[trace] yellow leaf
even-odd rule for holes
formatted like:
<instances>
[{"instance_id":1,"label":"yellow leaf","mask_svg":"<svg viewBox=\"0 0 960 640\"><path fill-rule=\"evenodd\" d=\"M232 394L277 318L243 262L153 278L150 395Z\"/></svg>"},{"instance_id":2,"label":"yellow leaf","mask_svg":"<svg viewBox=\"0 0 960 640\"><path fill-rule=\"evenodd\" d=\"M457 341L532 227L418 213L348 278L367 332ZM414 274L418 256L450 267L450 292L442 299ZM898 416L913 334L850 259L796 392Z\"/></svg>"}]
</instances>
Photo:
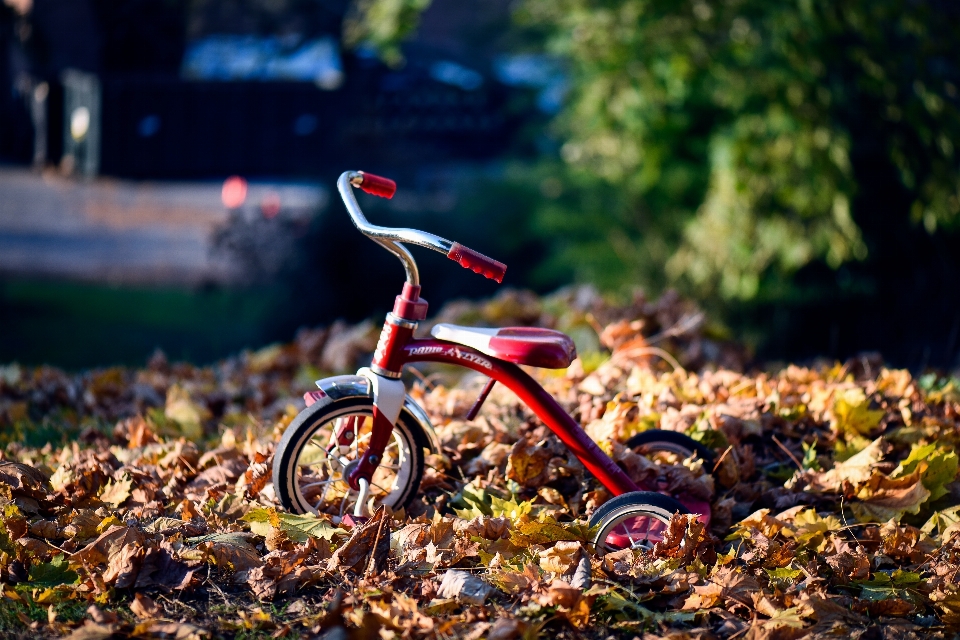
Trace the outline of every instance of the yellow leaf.
<instances>
[{"instance_id":1,"label":"yellow leaf","mask_svg":"<svg viewBox=\"0 0 960 640\"><path fill-rule=\"evenodd\" d=\"M116 524L123 524L122 520L116 516L109 516L102 522L97 526L97 533L102 533L111 527Z\"/></svg>"},{"instance_id":2,"label":"yellow leaf","mask_svg":"<svg viewBox=\"0 0 960 640\"><path fill-rule=\"evenodd\" d=\"M23 601L23 599L17 592L12 589L5 587L2 588L2 593L5 598L16 601Z\"/></svg>"},{"instance_id":3,"label":"yellow leaf","mask_svg":"<svg viewBox=\"0 0 960 640\"><path fill-rule=\"evenodd\" d=\"M836 464L834 468L828 471L816 474L811 477L810 485L812 489L820 491L838 491L845 481L855 485L868 481L874 473L876 467L883 458L883 438L878 438L858 453L847 460Z\"/></svg>"},{"instance_id":4,"label":"yellow leaf","mask_svg":"<svg viewBox=\"0 0 960 640\"><path fill-rule=\"evenodd\" d=\"M842 524L840 520L832 515L822 518L818 515L815 509L806 509L797 513L793 520L794 531L784 531L785 535L794 537L797 542L820 553L826 548L826 534L841 528Z\"/></svg>"},{"instance_id":5,"label":"yellow leaf","mask_svg":"<svg viewBox=\"0 0 960 640\"><path fill-rule=\"evenodd\" d=\"M520 547L528 547L533 544L547 544L553 542L562 541L583 540L582 531L572 526L563 525L548 516L542 515L540 520L520 522L516 523L511 533L510 543Z\"/></svg>"},{"instance_id":6,"label":"yellow leaf","mask_svg":"<svg viewBox=\"0 0 960 640\"><path fill-rule=\"evenodd\" d=\"M514 446L509 456L506 472L506 477L526 487L534 487L542 485L547 477L548 464L553 455L549 449L539 446L535 443L526 439L521 439Z\"/></svg>"},{"instance_id":7,"label":"yellow leaf","mask_svg":"<svg viewBox=\"0 0 960 640\"><path fill-rule=\"evenodd\" d=\"M125 474L119 482L110 481L103 489L99 497L100 501L117 508L131 495L132 479Z\"/></svg>"},{"instance_id":8,"label":"yellow leaf","mask_svg":"<svg viewBox=\"0 0 960 640\"><path fill-rule=\"evenodd\" d=\"M869 410L870 403L863 390L858 387L837 392L834 397L833 414L831 425L834 431L845 438L860 435L867 435L879 424L885 413L879 410Z\"/></svg>"},{"instance_id":9,"label":"yellow leaf","mask_svg":"<svg viewBox=\"0 0 960 640\"><path fill-rule=\"evenodd\" d=\"M177 423L183 435L189 439L199 439L203 434L202 424L204 420L209 419L211 414L207 408L193 401L188 393L178 385L173 385L168 389L164 414L166 418Z\"/></svg>"}]
</instances>

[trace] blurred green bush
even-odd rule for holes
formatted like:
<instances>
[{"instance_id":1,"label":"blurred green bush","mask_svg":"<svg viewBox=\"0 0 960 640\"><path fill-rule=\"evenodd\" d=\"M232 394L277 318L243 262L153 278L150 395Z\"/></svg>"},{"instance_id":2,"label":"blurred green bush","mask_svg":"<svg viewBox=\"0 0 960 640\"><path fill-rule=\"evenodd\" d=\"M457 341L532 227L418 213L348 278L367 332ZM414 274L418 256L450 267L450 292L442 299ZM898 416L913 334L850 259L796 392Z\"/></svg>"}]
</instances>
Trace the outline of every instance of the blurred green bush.
<instances>
[{"instance_id":1,"label":"blurred green bush","mask_svg":"<svg viewBox=\"0 0 960 640\"><path fill-rule=\"evenodd\" d=\"M855 139L894 165L913 202L907 215L931 232L960 220L960 173L952 141L960 139L956 78L960 38L960 23L937 11L937 4L893 0L834 3L814 0L779 3L750 0L727 2L636 0L523 0L517 16L519 24L544 32L544 47L568 61L573 84L567 105L556 121L566 179L573 187L571 197L543 206L539 216L545 230L575 240L554 258L579 264L583 276L612 286L624 282L678 283L704 298L753 299L766 287L780 288L794 272L815 259L833 267L866 257L867 249L850 207L855 191L876 186L858 183L850 163ZM852 130L866 127L871 135L853 136Z\"/></svg>"},{"instance_id":2,"label":"blurred green bush","mask_svg":"<svg viewBox=\"0 0 960 640\"><path fill-rule=\"evenodd\" d=\"M897 194L885 200L883 217L906 221L930 234L960 227L960 171L954 147L960 135L957 91L960 83L960 11L950 3L901 0L798 0L778 3L755 0L706 1L642 0L520 0L514 15L520 48L554 55L565 63L570 81L566 102L550 126L557 145L534 165L516 165L510 172L517 182L540 186L533 229L549 242L549 256L542 269L545 277L573 267L577 277L613 289L640 284L656 288L672 285L718 306L735 301L779 300L794 294L796 272L806 267L833 269L867 259L874 243L864 235L864 221L882 214L856 207L875 198L857 198L870 189ZM354 40L365 40L395 54L396 38L413 29L425 0L364 0L355 20ZM403 29L385 30L383 15L403 16L392 21Z\"/></svg>"}]
</instances>

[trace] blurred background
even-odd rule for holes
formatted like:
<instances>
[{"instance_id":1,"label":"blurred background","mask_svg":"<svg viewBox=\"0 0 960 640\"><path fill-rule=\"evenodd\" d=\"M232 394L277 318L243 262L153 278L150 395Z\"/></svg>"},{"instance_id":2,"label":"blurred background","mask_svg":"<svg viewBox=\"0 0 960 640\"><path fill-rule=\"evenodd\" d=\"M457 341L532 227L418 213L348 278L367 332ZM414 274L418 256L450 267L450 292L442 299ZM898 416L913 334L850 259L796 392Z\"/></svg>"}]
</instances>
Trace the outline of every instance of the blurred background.
<instances>
[{"instance_id":1,"label":"blurred background","mask_svg":"<svg viewBox=\"0 0 960 640\"><path fill-rule=\"evenodd\" d=\"M403 280L401 265L353 229L333 187L344 169L362 169L396 178L401 189L392 201L362 200L369 218L380 224L420 228L463 242L510 265L505 284L546 292L574 282L590 283L611 297L675 289L707 309L713 333L748 343L759 361L846 357L874 350L899 367L952 369L960 366L960 12L949 0L796 1L500 0L2 0L0 27L0 360L74 368L144 361L159 347L171 358L207 362L249 346L291 339L297 328L385 313ZM433 254L418 253L426 297L437 311L445 300L493 295L497 287Z\"/></svg>"}]
</instances>

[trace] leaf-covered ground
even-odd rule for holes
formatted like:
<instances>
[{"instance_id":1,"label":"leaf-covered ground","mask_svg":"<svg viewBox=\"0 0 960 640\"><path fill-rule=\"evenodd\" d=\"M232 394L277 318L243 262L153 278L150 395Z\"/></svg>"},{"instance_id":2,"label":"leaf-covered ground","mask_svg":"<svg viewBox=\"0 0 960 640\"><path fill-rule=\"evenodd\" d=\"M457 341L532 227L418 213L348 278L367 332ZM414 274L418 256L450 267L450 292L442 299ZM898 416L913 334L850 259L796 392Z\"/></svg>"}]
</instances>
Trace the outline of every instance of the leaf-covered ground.
<instances>
[{"instance_id":1,"label":"leaf-covered ground","mask_svg":"<svg viewBox=\"0 0 960 640\"><path fill-rule=\"evenodd\" d=\"M960 399L957 379L886 369L874 358L744 373L744 352L717 339L695 308L674 296L620 306L605 302L588 289L571 289L543 299L513 291L482 304L449 304L436 319L481 324L535 324L560 328L574 335L582 355L568 370L537 375L603 448L635 475L654 473L664 490L711 500L711 529L677 515L664 541L651 550L600 555L587 542L587 517L610 496L510 392L497 386L476 421L462 420L484 380L446 368L424 369L409 379L412 393L428 411L444 450L429 457L420 497L404 513L383 513L354 528L278 510L270 478L274 447L318 377L363 365L376 343L376 323L303 330L292 344L275 345L204 368L153 358L145 369L109 369L70 374L51 368L0 367L0 507L0 637L144 638L271 637L379 638L688 637L954 637L960 628L960 485L957 481ZM716 450L720 462L708 469L701 460L659 460L654 468L622 445L629 436L652 427L685 432Z\"/></svg>"}]
</instances>

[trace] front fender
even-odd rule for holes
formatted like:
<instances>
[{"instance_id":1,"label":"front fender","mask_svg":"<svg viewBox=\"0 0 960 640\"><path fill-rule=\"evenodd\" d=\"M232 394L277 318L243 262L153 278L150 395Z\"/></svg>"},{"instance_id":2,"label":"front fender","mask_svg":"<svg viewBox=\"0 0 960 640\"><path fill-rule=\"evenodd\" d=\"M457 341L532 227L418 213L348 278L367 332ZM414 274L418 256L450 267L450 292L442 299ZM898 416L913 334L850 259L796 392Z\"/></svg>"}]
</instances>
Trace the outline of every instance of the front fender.
<instances>
[{"instance_id":1,"label":"front fender","mask_svg":"<svg viewBox=\"0 0 960 640\"><path fill-rule=\"evenodd\" d=\"M355 375L341 375L327 378L316 381L317 388L323 394L318 398L316 392L311 393L317 403L330 403L344 398L363 396L373 399L373 390L369 380L365 376ZM440 453L441 447L439 439L425 411L409 395L405 395L401 413L405 413L419 424L427 436L429 447L432 453Z\"/></svg>"}]
</instances>

